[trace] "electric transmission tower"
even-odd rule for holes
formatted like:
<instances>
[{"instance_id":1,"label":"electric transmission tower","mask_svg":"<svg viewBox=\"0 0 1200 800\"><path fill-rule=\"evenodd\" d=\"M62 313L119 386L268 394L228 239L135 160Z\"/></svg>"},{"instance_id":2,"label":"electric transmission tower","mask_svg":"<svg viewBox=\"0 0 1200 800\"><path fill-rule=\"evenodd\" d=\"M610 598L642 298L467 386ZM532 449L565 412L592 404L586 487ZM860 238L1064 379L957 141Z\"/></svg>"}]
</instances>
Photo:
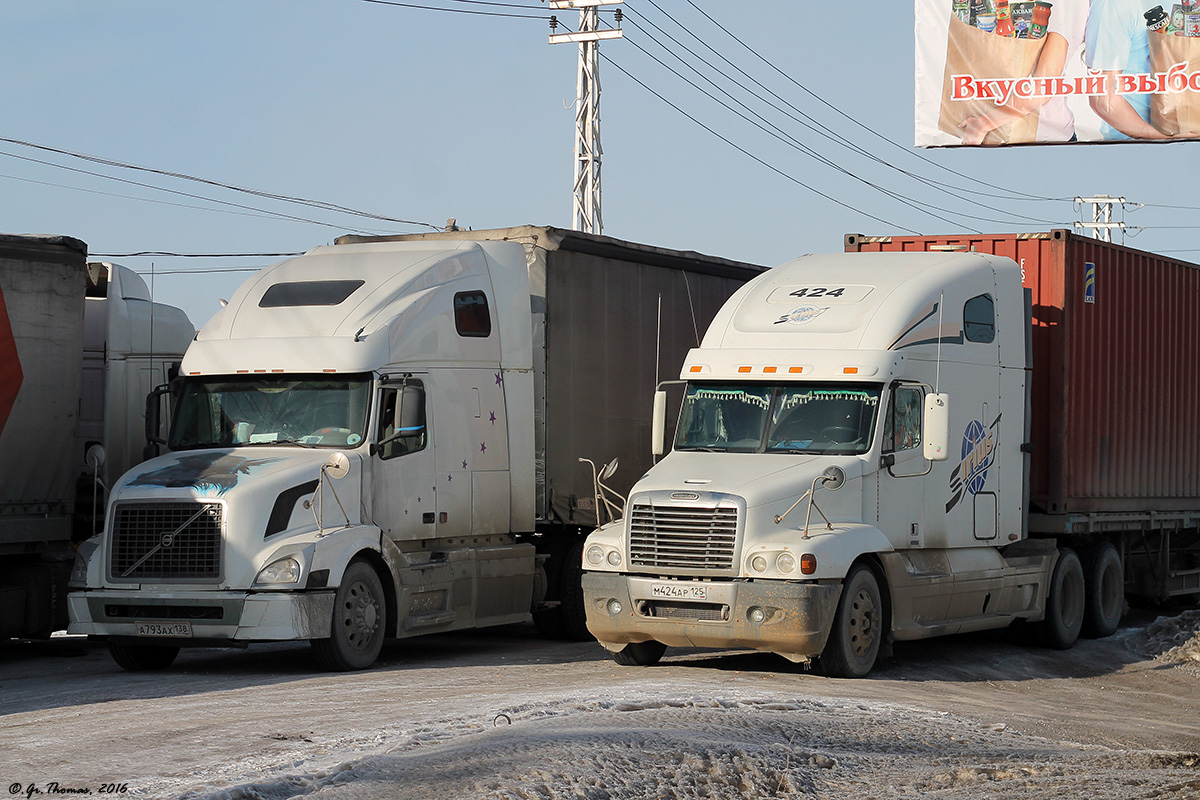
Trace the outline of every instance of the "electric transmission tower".
<instances>
[{"instance_id":1,"label":"electric transmission tower","mask_svg":"<svg viewBox=\"0 0 1200 800\"><path fill-rule=\"evenodd\" d=\"M601 6L621 5L624 0L550 0L549 4L552 9L579 9L580 19L578 33L554 33L558 24L556 16L551 18L550 43L579 43L579 59L577 81L575 133L574 200L571 229L598 234L602 232L601 201L600 87L598 45L600 40L621 38L624 32L618 28L599 28L599 10ZM621 12L619 8L615 11L619 24Z\"/></svg>"},{"instance_id":2,"label":"electric transmission tower","mask_svg":"<svg viewBox=\"0 0 1200 800\"><path fill-rule=\"evenodd\" d=\"M1112 229L1120 229L1124 233L1128 228L1124 222L1113 222L1113 205L1121 204L1123 210L1129 204L1126 198L1101 195L1090 197L1075 197L1074 202L1079 205L1088 204L1092 205L1092 222L1078 221L1074 223L1076 228L1084 228L1091 229L1093 238L1112 243Z\"/></svg>"}]
</instances>

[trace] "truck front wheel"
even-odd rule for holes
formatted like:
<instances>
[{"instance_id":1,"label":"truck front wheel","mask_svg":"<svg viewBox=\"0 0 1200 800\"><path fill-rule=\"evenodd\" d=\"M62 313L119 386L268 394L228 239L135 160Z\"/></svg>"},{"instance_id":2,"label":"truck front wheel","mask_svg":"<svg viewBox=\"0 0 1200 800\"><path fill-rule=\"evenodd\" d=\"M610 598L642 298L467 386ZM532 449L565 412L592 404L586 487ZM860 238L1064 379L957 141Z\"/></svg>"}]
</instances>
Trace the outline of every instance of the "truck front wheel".
<instances>
[{"instance_id":1,"label":"truck front wheel","mask_svg":"<svg viewBox=\"0 0 1200 800\"><path fill-rule=\"evenodd\" d=\"M883 636L883 605L878 581L870 567L860 564L851 569L845 580L830 636L820 656L821 667L829 677L846 678L858 678L866 676L874 666Z\"/></svg>"},{"instance_id":2,"label":"truck front wheel","mask_svg":"<svg viewBox=\"0 0 1200 800\"><path fill-rule=\"evenodd\" d=\"M331 633L330 638L310 640L317 661L324 669L332 671L347 671L365 669L375 662L381 650L386 628L386 601L381 581L374 569L364 561L355 561L348 566L335 596Z\"/></svg>"},{"instance_id":3,"label":"truck front wheel","mask_svg":"<svg viewBox=\"0 0 1200 800\"><path fill-rule=\"evenodd\" d=\"M620 650L612 653L613 661L623 666L648 666L658 663L666 651L666 646L659 642L651 640L646 642L630 643Z\"/></svg>"},{"instance_id":4,"label":"truck front wheel","mask_svg":"<svg viewBox=\"0 0 1200 800\"><path fill-rule=\"evenodd\" d=\"M1070 548L1062 548L1050 580L1045 616L1036 629L1041 643L1053 649L1064 650L1070 648L1078 638L1083 624L1085 605L1085 582L1083 569L1078 555Z\"/></svg>"},{"instance_id":5,"label":"truck front wheel","mask_svg":"<svg viewBox=\"0 0 1200 800\"><path fill-rule=\"evenodd\" d=\"M180 647L163 645L145 645L119 644L114 642L109 644L110 653L116 663L127 671L145 671L165 669L173 663L180 651Z\"/></svg>"}]
</instances>

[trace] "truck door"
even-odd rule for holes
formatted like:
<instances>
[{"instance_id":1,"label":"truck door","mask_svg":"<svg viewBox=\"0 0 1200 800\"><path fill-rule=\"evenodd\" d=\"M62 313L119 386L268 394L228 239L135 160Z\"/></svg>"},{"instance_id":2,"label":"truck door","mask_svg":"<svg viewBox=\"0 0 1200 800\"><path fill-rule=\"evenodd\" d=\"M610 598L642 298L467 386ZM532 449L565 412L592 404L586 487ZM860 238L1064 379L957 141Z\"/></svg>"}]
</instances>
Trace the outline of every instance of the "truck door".
<instances>
[{"instance_id":1,"label":"truck door","mask_svg":"<svg viewBox=\"0 0 1200 800\"><path fill-rule=\"evenodd\" d=\"M373 521L393 540L431 539L435 535L437 503L435 490L434 451L425 381L419 376L395 384L385 385L380 390L371 465L371 509Z\"/></svg>"},{"instance_id":2,"label":"truck door","mask_svg":"<svg viewBox=\"0 0 1200 800\"><path fill-rule=\"evenodd\" d=\"M883 420L883 442L881 450L881 468L878 473L878 502L877 525L897 549L924 546L926 474L930 464L924 459L922 449L922 429L925 389L923 385L894 382L890 388Z\"/></svg>"}]
</instances>

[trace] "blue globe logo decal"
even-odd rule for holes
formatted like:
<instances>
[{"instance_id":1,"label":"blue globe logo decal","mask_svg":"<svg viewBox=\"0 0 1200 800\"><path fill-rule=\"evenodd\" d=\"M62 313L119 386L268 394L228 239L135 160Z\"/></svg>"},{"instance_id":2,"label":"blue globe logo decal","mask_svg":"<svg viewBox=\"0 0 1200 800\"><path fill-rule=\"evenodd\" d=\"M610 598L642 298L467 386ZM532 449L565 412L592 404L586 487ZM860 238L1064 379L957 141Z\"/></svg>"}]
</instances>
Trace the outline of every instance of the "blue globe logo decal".
<instances>
[{"instance_id":1,"label":"blue globe logo decal","mask_svg":"<svg viewBox=\"0 0 1200 800\"><path fill-rule=\"evenodd\" d=\"M962 444L963 478L967 491L974 495L983 490L992 461L988 432L978 420L972 420L965 430Z\"/></svg>"}]
</instances>

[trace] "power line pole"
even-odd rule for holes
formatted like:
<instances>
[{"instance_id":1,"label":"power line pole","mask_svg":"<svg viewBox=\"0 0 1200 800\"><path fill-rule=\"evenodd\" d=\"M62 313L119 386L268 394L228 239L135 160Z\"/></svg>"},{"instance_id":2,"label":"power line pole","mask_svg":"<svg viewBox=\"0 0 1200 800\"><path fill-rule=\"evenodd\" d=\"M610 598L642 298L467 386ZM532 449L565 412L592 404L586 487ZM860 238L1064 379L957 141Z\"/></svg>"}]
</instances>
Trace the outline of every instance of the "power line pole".
<instances>
[{"instance_id":1,"label":"power line pole","mask_svg":"<svg viewBox=\"0 0 1200 800\"><path fill-rule=\"evenodd\" d=\"M598 44L600 40L622 38L623 30L599 27L599 10L600 6L621 5L624 0L550 0L550 9L580 9L579 32L556 34L557 18L552 17L550 43L579 43L579 58L576 101L574 199L571 229L598 234L602 232L601 199L600 91ZM617 18L619 23L621 10L617 8Z\"/></svg>"},{"instance_id":2,"label":"power line pole","mask_svg":"<svg viewBox=\"0 0 1200 800\"><path fill-rule=\"evenodd\" d=\"M1114 205L1119 203L1123 207L1127 202L1125 197L1114 197L1105 195L1090 197L1074 197L1075 203L1081 205L1086 203L1092 205L1092 222L1075 221L1075 228L1091 228L1093 238L1112 243L1112 230L1116 228L1123 231L1127 228L1124 222L1112 222L1112 210Z\"/></svg>"}]
</instances>

